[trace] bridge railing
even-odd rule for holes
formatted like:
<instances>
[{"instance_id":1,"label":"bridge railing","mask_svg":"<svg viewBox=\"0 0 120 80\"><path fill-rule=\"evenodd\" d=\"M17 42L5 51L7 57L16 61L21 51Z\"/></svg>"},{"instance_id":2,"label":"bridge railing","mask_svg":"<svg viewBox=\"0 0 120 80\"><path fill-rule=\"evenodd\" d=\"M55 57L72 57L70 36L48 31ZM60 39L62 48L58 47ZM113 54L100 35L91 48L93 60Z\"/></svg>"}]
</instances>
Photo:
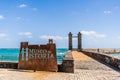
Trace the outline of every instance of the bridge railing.
<instances>
[{"instance_id":1,"label":"bridge railing","mask_svg":"<svg viewBox=\"0 0 120 80\"><path fill-rule=\"evenodd\" d=\"M83 51L83 53L97 60L102 61L105 63L110 64L110 65L115 67L119 69L120 69L120 58L118 57L111 56L107 54L104 54L95 52Z\"/></svg>"}]
</instances>

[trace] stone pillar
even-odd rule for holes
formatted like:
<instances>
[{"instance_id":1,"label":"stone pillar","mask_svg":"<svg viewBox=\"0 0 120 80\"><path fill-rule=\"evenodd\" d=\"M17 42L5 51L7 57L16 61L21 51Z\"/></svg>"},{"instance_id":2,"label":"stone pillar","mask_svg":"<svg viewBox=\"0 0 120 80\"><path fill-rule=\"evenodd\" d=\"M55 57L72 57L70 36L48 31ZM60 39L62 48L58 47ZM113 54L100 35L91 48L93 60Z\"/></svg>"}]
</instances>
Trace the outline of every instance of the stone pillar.
<instances>
[{"instance_id":1,"label":"stone pillar","mask_svg":"<svg viewBox=\"0 0 120 80\"><path fill-rule=\"evenodd\" d=\"M68 37L69 43L69 50L72 50L72 33L70 31L68 35L69 39Z\"/></svg>"},{"instance_id":2,"label":"stone pillar","mask_svg":"<svg viewBox=\"0 0 120 80\"><path fill-rule=\"evenodd\" d=\"M65 72L70 73L74 73L74 60L71 52L67 52L69 53L66 53L64 60L63 58L62 67L62 71Z\"/></svg>"},{"instance_id":3,"label":"stone pillar","mask_svg":"<svg viewBox=\"0 0 120 80\"><path fill-rule=\"evenodd\" d=\"M81 38L81 33L79 31L78 36L78 50L82 50L82 38L81 40L82 36Z\"/></svg>"}]
</instances>

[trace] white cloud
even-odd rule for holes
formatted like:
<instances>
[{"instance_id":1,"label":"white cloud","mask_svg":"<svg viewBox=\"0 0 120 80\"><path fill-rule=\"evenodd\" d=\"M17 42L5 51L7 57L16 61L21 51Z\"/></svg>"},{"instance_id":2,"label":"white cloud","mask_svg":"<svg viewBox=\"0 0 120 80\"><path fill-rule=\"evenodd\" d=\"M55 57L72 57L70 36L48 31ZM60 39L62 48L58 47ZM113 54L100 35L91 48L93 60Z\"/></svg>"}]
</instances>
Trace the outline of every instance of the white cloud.
<instances>
[{"instance_id":1,"label":"white cloud","mask_svg":"<svg viewBox=\"0 0 120 80\"><path fill-rule=\"evenodd\" d=\"M117 39L120 39L120 36L117 36Z\"/></svg>"},{"instance_id":2,"label":"white cloud","mask_svg":"<svg viewBox=\"0 0 120 80\"><path fill-rule=\"evenodd\" d=\"M2 15L0 15L0 20L4 19L4 16Z\"/></svg>"},{"instance_id":3,"label":"white cloud","mask_svg":"<svg viewBox=\"0 0 120 80\"><path fill-rule=\"evenodd\" d=\"M98 33L95 31L81 31L82 35L82 39L83 47L100 47L101 45L104 46L104 42L105 43L107 39L106 36L108 35Z\"/></svg>"},{"instance_id":4,"label":"white cloud","mask_svg":"<svg viewBox=\"0 0 120 80\"><path fill-rule=\"evenodd\" d=\"M28 6L25 4L21 4L20 3L19 8L24 8Z\"/></svg>"},{"instance_id":5,"label":"white cloud","mask_svg":"<svg viewBox=\"0 0 120 80\"><path fill-rule=\"evenodd\" d=\"M88 36L96 33L95 31L81 31L81 33Z\"/></svg>"},{"instance_id":6,"label":"white cloud","mask_svg":"<svg viewBox=\"0 0 120 80\"><path fill-rule=\"evenodd\" d=\"M119 9L119 6L116 6L115 9Z\"/></svg>"},{"instance_id":7,"label":"white cloud","mask_svg":"<svg viewBox=\"0 0 120 80\"><path fill-rule=\"evenodd\" d=\"M100 34L94 31L81 31L82 34L87 36L100 37L106 37L106 35L104 34Z\"/></svg>"},{"instance_id":8,"label":"white cloud","mask_svg":"<svg viewBox=\"0 0 120 80\"><path fill-rule=\"evenodd\" d=\"M110 14L112 12L108 10L109 11L104 11L105 14Z\"/></svg>"},{"instance_id":9,"label":"white cloud","mask_svg":"<svg viewBox=\"0 0 120 80\"><path fill-rule=\"evenodd\" d=\"M63 40L68 40L68 36L64 37L63 38L62 36ZM72 40L76 41L78 39L76 38L72 38Z\"/></svg>"},{"instance_id":10,"label":"white cloud","mask_svg":"<svg viewBox=\"0 0 120 80\"><path fill-rule=\"evenodd\" d=\"M33 11L37 11L38 9L37 8L33 8Z\"/></svg>"},{"instance_id":11,"label":"white cloud","mask_svg":"<svg viewBox=\"0 0 120 80\"><path fill-rule=\"evenodd\" d=\"M22 18L20 17L16 17L17 20L20 20Z\"/></svg>"},{"instance_id":12,"label":"white cloud","mask_svg":"<svg viewBox=\"0 0 120 80\"><path fill-rule=\"evenodd\" d=\"M4 33L0 33L0 37L6 37L8 35Z\"/></svg>"},{"instance_id":13,"label":"white cloud","mask_svg":"<svg viewBox=\"0 0 120 80\"><path fill-rule=\"evenodd\" d=\"M25 36L28 38L33 38L32 35L32 33L30 32L19 32L18 35Z\"/></svg>"},{"instance_id":14,"label":"white cloud","mask_svg":"<svg viewBox=\"0 0 120 80\"><path fill-rule=\"evenodd\" d=\"M68 37L64 37L63 39L68 40Z\"/></svg>"},{"instance_id":15,"label":"white cloud","mask_svg":"<svg viewBox=\"0 0 120 80\"><path fill-rule=\"evenodd\" d=\"M20 32L17 34L22 35L24 35L29 36L33 34L30 32Z\"/></svg>"},{"instance_id":16,"label":"white cloud","mask_svg":"<svg viewBox=\"0 0 120 80\"><path fill-rule=\"evenodd\" d=\"M48 39L59 40L63 40L63 37L59 36L48 36L44 35L39 37L41 38L39 39Z\"/></svg>"},{"instance_id":17,"label":"white cloud","mask_svg":"<svg viewBox=\"0 0 120 80\"><path fill-rule=\"evenodd\" d=\"M28 36L28 38L32 38L32 36Z\"/></svg>"}]
</instances>

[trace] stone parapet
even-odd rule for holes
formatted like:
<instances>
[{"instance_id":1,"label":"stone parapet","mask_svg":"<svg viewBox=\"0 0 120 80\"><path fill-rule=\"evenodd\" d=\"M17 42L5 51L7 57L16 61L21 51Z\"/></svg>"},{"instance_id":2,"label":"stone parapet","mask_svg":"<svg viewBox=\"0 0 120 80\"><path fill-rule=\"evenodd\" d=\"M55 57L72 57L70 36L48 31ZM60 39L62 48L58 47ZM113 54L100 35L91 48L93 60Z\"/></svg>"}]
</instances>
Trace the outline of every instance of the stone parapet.
<instances>
[{"instance_id":1,"label":"stone parapet","mask_svg":"<svg viewBox=\"0 0 120 80\"><path fill-rule=\"evenodd\" d=\"M0 68L6 68L17 69L18 67L18 63L16 62L0 62Z\"/></svg>"},{"instance_id":2,"label":"stone parapet","mask_svg":"<svg viewBox=\"0 0 120 80\"><path fill-rule=\"evenodd\" d=\"M83 49L83 51L92 52L101 53L105 54L103 53L110 54L120 53L120 48L96 48L98 49L94 48L85 48L87 49Z\"/></svg>"},{"instance_id":3,"label":"stone parapet","mask_svg":"<svg viewBox=\"0 0 120 80\"><path fill-rule=\"evenodd\" d=\"M91 57L104 62L110 64L110 65L115 67L119 69L120 69L120 59L115 57L112 57L106 54L101 53L91 52L83 51L83 53L89 56L91 56Z\"/></svg>"},{"instance_id":4,"label":"stone parapet","mask_svg":"<svg viewBox=\"0 0 120 80\"><path fill-rule=\"evenodd\" d=\"M63 62L61 66L63 67L61 67L62 69L61 68L62 72L73 73L74 73L74 62L73 57L71 52L68 52L63 60Z\"/></svg>"}]
</instances>

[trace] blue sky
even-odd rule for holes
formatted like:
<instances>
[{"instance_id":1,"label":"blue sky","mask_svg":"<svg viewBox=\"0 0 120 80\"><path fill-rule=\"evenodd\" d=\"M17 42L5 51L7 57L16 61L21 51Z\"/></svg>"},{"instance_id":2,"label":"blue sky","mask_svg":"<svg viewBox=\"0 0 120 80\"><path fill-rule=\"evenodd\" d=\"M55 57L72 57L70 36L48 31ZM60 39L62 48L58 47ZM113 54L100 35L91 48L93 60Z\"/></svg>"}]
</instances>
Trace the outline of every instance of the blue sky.
<instances>
[{"instance_id":1,"label":"blue sky","mask_svg":"<svg viewBox=\"0 0 120 80\"><path fill-rule=\"evenodd\" d=\"M28 41L31 44L43 44L47 43L47 39L49 38L53 38L53 39L56 44L58 48L63 47L67 48L68 46L68 41L67 37L69 32L73 32L73 35L77 35L79 31L80 32L82 33L83 44L83 48L120 48L120 0L0 0L0 48L13 48L18 47L19 49L20 43L20 42L24 41ZM78 46L77 45L77 40L75 39L73 40L74 44L74 47Z\"/></svg>"}]
</instances>

